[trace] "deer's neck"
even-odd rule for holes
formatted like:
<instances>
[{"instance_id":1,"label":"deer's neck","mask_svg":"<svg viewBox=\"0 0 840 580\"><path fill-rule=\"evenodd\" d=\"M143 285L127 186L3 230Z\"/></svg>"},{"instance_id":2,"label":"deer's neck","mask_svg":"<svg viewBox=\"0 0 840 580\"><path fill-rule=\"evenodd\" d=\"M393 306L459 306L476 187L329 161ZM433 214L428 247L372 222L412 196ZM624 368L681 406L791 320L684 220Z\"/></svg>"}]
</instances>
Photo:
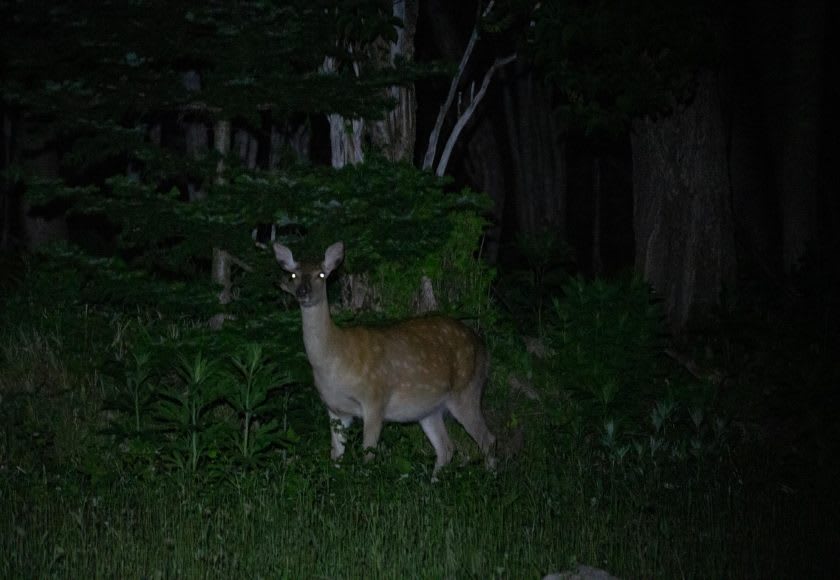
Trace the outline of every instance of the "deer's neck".
<instances>
[{"instance_id":1,"label":"deer's neck","mask_svg":"<svg viewBox=\"0 0 840 580\"><path fill-rule=\"evenodd\" d=\"M309 361L313 367L322 367L328 364L339 350L336 342L339 338L340 330L333 322L330 315L328 302L324 299L319 305L305 307L301 307L303 336L305 348Z\"/></svg>"}]
</instances>

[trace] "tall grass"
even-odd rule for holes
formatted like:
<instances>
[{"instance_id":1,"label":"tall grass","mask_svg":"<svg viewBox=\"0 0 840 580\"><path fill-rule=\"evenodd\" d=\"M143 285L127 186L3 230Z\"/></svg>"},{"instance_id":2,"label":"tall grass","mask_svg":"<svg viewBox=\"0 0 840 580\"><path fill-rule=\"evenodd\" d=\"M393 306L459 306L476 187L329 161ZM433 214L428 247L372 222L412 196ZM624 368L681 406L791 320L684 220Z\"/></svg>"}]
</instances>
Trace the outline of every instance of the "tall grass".
<instances>
[{"instance_id":1,"label":"tall grass","mask_svg":"<svg viewBox=\"0 0 840 580\"><path fill-rule=\"evenodd\" d=\"M459 452L438 483L430 483L433 452L417 425L387 425L375 461L363 463L358 424L351 429L347 456L338 467L329 462L329 426L324 408L310 385L295 381L278 390L270 376L284 369L265 368L260 350L235 359L203 421L237 426L225 432L231 444L196 446L188 468L171 460L172 451L195 434L209 437L212 430L178 423L155 407L158 394L171 402L191 384L190 360L177 355L139 360L126 323L80 310L75 322L49 317L0 329L0 578L201 577L327 578L536 578L583 563L603 568L622 578L740 578L833 577L837 572L838 504L829 481L791 489L775 476L773 447L759 439L719 437L704 398L688 388L685 398L658 398L657 386L679 387L679 373L647 346L623 339L614 329L625 323L639 342L638 327L651 321L647 313L636 322L620 313L618 290L595 286L594 293L578 286L579 301L544 324L556 334L545 341L556 353L541 363L528 355L514 336L490 335L496 370L485 400L488 418L505 452L496 472L485 471L474 445L454 423L449 424ZM527 378L541 398L534 402L507 387L510 372ZM590 326L582 312L590 307L616 319ZM125 409L103 411L105 401L127 394ZM228 364L225 344L208 355L217 366ZM262 444L275 438L271 417L285 434L280 445ZM123 421L127 435L117 436L103 428ZM655 383L645 379L648 367L655 367ZM183 335L166 331L167 340L178 341ZM143 450L131 446L143 432ZM152 324L137 322L149 336Z\"/></svg>"},{"instance_id":2,"label":"tall grass","mask_svg":"<svg viewBox=\"0 0 840 580\"><path fill-rule=\"evenodd\" d=\"M527 457L504 466L495 477L478 466L453 467L441 482L432 485L426 473L398 476L385 465L372 467L352 462L335 469L323 460L302 459L282 468L245 476L228 486L176 485L171 479L150 483L116 482L105 488L48 478L5 477L0 488L0 576L5 577L224 577L347 578L535 577L585 561L626 577L724 577L732 563L730 529L737 518L730 493L722 489L680 490L656 505L640 504L629 495L604 494L575 464L581 456Z\"/></svg>"}]
</instances>

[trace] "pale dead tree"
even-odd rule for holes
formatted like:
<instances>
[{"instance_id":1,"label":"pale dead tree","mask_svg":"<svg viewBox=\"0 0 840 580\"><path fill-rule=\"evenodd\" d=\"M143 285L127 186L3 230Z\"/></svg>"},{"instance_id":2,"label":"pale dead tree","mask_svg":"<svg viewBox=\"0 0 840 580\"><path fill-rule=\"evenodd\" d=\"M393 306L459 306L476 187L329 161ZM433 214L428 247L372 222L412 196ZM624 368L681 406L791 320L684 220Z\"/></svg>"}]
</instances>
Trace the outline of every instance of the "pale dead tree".
<instances>
[{"instance_id":1,"label":"pale dead tree","mask_svg":"<svg viewBox=\"0 0 840 580\"><path fill-rule=\"evenodd\" d=\"M429 277L425 275L421 277L420 289L414 300L414 312L418 314L423 314L437 311L439 308L438 302L435 296L432 281Z\"/></svg>"},{"instance_id":2,"label":"pale dead tree","mask_svg":"<svg viewBox=\"0 0 840 580\"><path fill-rule=\"evenodd\" d=\"M206 126L201 118L208 109L207 104L196 99L186 105L182 111L185 134L185 154L192 159L200 159L206 155L208 148L208 132ZM189 70L182 74L182 84L187 91L198 96L201 91L201 74L195 70ZM190 202L201 201L207 197L202 183L190 180L188 184L188 198Z\"/></svg>"},{"instance_id":3,"label":"pale dead tree","mask_svg":"<svg viewBox=\"0 0 840 580\"><path fill-rule=\"evenodd\" d=\"M331 163L334 168L338 169L350 164L356 164L362 162L364 158L362 148L362 135L364 127L364 122L362 118L348 119L341 115L333 113L327 115L330 131L331 153ZM325 74L337 74L337 64L335 58L326 56L320 70ZM353 70L358 78L360 72L359 63L353 60Z\"/></svg>"},{"instance_id":4,"label":"pale dead tree","mask_svg":"<svg viewBox=\"0 0 840 580\"><path fill-rule=\"evenodd\" d=\"M229 120L221 119L216 121L214 128L214 148L220 157L216 169L216 183L220 185L225 184L224 171L225 167L223 158L229 154L231 142L231 123Z\"/></svg>"},{"instance_id":5,"label":"pale dead tree","mask_svg":"<svg viewBox=\"0 0 840 580\"><path fill-rule=\"evenodd\" d=\"M457 94L459 100L458 117L447 139L440 159L434 169L434 173L440 177L444 174L456 142L473 115L478 105L484 97L492 77L498 69L516 60L516 54L501 58L497 58L485 73L478 92L475 92L475 82L472 83L465 107L463 103L463 94L458 91L460 82L478 40L480 21L490 15L495 0L491 0L482 12L481 16L476 23L449 89L445 102L441 107L433 129L431 133L423 164L424 169L431 170L435 162L437 148L444 122Z\"/></svg>"},{"instance_id":6,"label":"pale dead tree","mask_svg":"<svg viewBox=\"0 0 840 580\"><path fill-rule=\"evenodd\" d=\"M334 113L327 116L330 128L331 156L332 167L338 169L350 164L361 163L364 159L362 148L362 141L364 126L363 119L349 119ZM345 277L342 293L344 306L357 310L365 303L369 293L369 288L366 277L349 275ZM335 58L326 56L321 71L327 74L334 74L338 71ZM353 60L353 70L358 78L360 72L359 62Z\"/></svg>"},{"instance_id":7,"label":"pale dead tree","mask_svg":"<svg viewBox=\"0 0 840 580\"><path fill-rule=\"evenodd\" d=\"M233 266L235 265L247 272L253 272L252 267L233 254L222 248L214 247L213 252L211 275L212 282L222 287L219 297L220 304L229 304L235 297L233 292L232 279Z\"/></svg>"},{"instance_id":8,"label":"pale dead tree","mask_svg":"<svg viewBox=\"0 0 840 580\"><path fill-rule=\"evenodd\" d=\"M409 160L413 157L414 143L416 135L416 101L415 90L412 84L390 86L384 90L384 96L391 98L396 103L393 108L385 112L382 120L365 122L362 118L348 119L336 113L327 115L330 131L332 167L337 168L362 162L364 158L362 144L366 142L371 144L393 161ZM387 68L394 68L399 61L409 61L413 58L418 9L418 0L392 0L392 15L402 24L395 26L394 41L389 41L382 38L368 45L347 44L346 48L352 60L352 70L358 79L363 62ZM332 75L338 72L338 63L334 57L326 56L320 68L322 74Z\"/></svg>"},{"instance_id":9,"label":"pale dead tree","mask_svg":"<svg viewBox=\"0 0 840 580\"><path fill-rule=\"evenodd\" d=\"M382 120L371 122L366 129L370 136L371 142L391 161L412 160L416 135L416 95L413 83L402 85L393 85L384 90L386 95L395 102L394 108L386 112ZM407 62L414 59L414 40L418 18L419 0L393 0L392 15L401 22L402 26L395 26L395 41L379 41L373 46L374 58L380 65L393 68L401 60Z\"/></svg>"},{"instance_id":10,"label":"pale dead tree","mask_svg":"<svg viewBox=\"0 0 840 580\"><path fill-rule=\"evenodd\" d=\"M244 128L236 130L233 139L235 150L243 166L251 170L255 170L257 163L257 158L259 145L256 136L250 131Z\"/></svg>"}]
</instances>

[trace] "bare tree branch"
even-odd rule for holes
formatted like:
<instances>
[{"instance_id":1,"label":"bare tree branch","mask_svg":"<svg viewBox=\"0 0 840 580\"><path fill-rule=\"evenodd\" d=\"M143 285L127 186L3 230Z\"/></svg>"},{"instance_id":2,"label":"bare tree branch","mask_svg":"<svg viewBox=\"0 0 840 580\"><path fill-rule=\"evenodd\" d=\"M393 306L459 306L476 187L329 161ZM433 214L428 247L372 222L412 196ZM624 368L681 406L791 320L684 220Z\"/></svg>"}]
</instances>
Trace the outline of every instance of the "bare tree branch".
<instances>
[{"instance_id":1,"label":"bare tree branch","mask_svg":"<svg viewBox=\"0 0 840 580\"><path fill-rule=\"evenodd\" d=\"M478 92L458 119L448 139L435 172L436 176L442 176L444 173L455 144L462 131L472 116L478 104L483 98L489 85L491 79L496 70L512 62L516 59L516 55L514 54L502 59L497 59L485 74L482 84Z\"/></svg>"},{"instance_id":2,"label":"bare tree branch","mask_svg":"<svg viewBox=\"0 0 840 580\"><path fill-rule=\"evenodd\" d=\"M431 169L433 165L440 133L446 116L453 103L460 81L478 38L479 28L479 22L477 22L471 35L466 48L459 64L458 70L452 80L447 97L444 103L441 107L434 127L430 135L428 145L423 164L423 169ZM491 0L482 13L481 18L487 17L494 4L494 0Z\"/></svg>"}]
</instances>

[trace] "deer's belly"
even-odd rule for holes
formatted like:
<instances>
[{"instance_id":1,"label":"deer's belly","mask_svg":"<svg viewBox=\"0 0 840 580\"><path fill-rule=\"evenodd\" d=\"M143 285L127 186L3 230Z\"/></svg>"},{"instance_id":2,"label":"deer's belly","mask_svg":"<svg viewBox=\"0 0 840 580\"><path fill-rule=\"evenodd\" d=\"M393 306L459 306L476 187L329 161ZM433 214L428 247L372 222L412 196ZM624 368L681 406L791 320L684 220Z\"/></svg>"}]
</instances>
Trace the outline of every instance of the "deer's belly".
<instances>
[{"instance_id":1,"label":"deer's belly","mask_svg":"<svg viewBox=\"0 0 840 580\"><path fill-rule=\"evenodd\" d=\"M418 421L429 415L434 413L444 406L447 394L437 389L424 390L420 388L411 390L399 390L392 393L385 410L385 420L395 422L409 422Z\"/></svg>"},{"instance_id":2,"label":"deer's belly","mask_svg":"<svg viewBox=\"0 0 840 580\"><path fill-rule=\"evenodd\" d=\"M318 386L319 395L327 407L334 412L339 415L358 417L363 417L362 405L358 399L339 390L335 390Z\"/></svg>"},{"instance_id":3,"label":"deer's belly","mask_svg":"<svg viewBox=\"0 0 840 580\"><path fill-rule=\"evenodd\" d=\"M449 392L446 385L440 384L411 383L397 384L395 388L378 388L356 381L344 383L318 384L318 391L325 404L334 412L340 415L346 415L364 418L364 407L373 407L384 406L384 420L391 422L409 422L418 421L437 411L444 405Z\"/></svg>"}]
</instances>

